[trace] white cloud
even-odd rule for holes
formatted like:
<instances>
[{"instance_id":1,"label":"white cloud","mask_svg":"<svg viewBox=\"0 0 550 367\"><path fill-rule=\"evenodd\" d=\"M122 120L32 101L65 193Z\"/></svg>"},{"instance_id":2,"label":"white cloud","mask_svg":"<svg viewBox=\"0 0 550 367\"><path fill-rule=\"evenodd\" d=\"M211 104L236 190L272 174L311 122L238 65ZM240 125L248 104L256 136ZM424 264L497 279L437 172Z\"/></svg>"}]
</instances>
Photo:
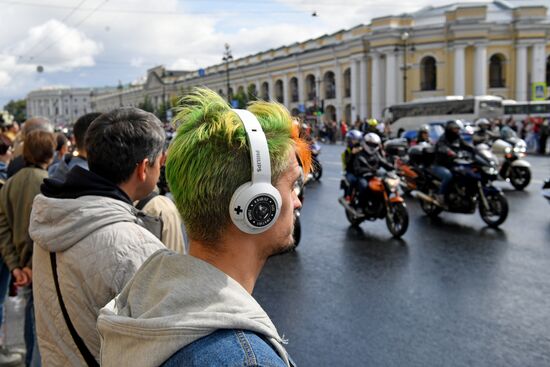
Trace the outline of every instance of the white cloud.
<instances>
[{"instance_id":1,"label":"white cloud","mask_svg":"<svg viewBox=\"0 0 550 367\"><path fill-rule=\"evenodd\" d=\"M69 71L75 68L93 66L94 64L94 56L98 55L103 49L101 44L89 38L83 33L60 22L52 19L41 25L30 29L28 37L17 45L13 51L15 55L19 55L19 59L23 63L41 65L50 71Z\"/></svg>"}]
</instances>

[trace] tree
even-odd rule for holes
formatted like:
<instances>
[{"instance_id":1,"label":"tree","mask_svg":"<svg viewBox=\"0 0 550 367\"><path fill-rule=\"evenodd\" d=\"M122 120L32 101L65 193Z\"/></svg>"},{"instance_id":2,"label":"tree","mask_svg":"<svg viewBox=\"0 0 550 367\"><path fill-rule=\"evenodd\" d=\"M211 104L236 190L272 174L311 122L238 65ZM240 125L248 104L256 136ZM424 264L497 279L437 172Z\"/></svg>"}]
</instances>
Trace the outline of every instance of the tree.
<instances>
[{"instance_id":1,"label":"tree","mask_svg":"<svg viewBox=\"0 0 550 367\"><path fill-rule=\"evenodd\" d=\"M166 101L168 102L162 102L158 108L155 112L155 115L163 122L167 120L167 111L169 108L170 110L172 106L170 101Z\"/></svg>"},{"instance_id":2,"label":"tree","mask_svg":"<svg viewBox=\"0 0 550 367\"><path fill-rule=\"evenodd\" d=\"M20 123L24 122L26 119L26 100L21 100L13 101L15 100L11 100L4 106L4 110L8 111L10 114L14 116L14 120Z\"/></svg>"},{"instance_id":3,"label":"tree","mask_svg":"<svg viewBox=\"0 0 550 367\"><path fill-rule=\"evenodd\" d=\"M241 108L245 108L248 101L247 94L243 91L241 90L234 94L232 99L238 101L238 108L243 109Z\"/></svg>"},{"instance_id":4,"label":"tree","mask_svg":"<svg viewBox=\"0 0 550 367\"><path fill-rule=\"evenodd\" d=\"M138 104L138 108L139 108L145 111L153 113L155 112L155 109L151 99L148 95L145 95L143 102L142 102Z\"/></svg>"}]
</instances>

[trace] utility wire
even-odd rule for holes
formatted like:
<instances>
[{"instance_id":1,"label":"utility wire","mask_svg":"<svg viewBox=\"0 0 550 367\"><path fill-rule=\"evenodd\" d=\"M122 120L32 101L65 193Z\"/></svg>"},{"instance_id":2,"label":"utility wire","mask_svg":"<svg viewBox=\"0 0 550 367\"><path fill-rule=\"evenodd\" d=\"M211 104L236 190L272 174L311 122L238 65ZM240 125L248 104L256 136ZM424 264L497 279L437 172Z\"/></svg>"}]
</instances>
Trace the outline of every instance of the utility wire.
<instances>
[{"instance_id":1,"label":"utility wire","mask_svg":"<svg viewBox=\"0 0 550 367\"><path fill-rule=\"evenodd\" d=\"M30 58L32 60L38 57L48 50L56 44L67 36L67 32L65 34L55 40L49 44L41 50L36 54ZM72 27L77 28L81 25L88 19L96 12L100 9L99 8L106 4L109 0L105 0L101 3L86 16Z\"/></svg>"}]
</instances>

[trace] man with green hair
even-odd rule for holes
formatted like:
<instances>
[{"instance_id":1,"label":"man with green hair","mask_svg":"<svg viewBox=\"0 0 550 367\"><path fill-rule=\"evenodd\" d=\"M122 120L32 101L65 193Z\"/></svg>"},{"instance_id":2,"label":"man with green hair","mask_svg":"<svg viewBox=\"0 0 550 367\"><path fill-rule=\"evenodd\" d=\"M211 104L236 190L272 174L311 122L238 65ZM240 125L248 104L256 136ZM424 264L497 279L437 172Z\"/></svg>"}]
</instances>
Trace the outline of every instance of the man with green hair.
<instances>
[{"instance_id":1,"label":"man with green hair","mask_svg":"<svg viewBox=\"0 0 550 367\"><path fill-rule=\"evenodd\" d=\"M299 160L307 174L311 166L311 157L307 143L298 137L298 128L285 108L277 103L260 101L252 103L247 110L234 110L217 94L207 89L197 89L183 99L175 122L180 125L175 139L169 150L166 170L168 181L189 236L189 255L179 255L162 249L150 257L122 292L103 309L98 320L98 329L102 339L101 366L202 366L226 365L255 366L289 366L293 365L283 345L285 343L268 316L251 295L256 281L267 259L293 247L294 210L302 206L293 189L300 176ZM269 198L280 196L276 205L278 212L268 228L259 231L242 226L234 217L242 212L237 199L257 178L265 167L270 179L268 185L275 191L268 194L261 193L246 203L245 209L265 217L270 215L271 202ZM269 161L262 159L262 148L258 148L258 129ZM252 209L248 204L262 202Z\"/></svg>"}]
</instances>

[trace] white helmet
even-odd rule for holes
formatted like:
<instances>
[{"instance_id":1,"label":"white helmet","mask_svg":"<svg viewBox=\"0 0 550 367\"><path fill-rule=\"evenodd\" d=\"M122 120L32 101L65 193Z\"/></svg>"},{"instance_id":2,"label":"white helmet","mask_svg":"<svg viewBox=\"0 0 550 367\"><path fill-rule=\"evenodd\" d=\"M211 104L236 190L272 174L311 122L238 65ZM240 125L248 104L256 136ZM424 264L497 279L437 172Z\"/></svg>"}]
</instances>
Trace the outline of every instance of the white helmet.
<instances>
[{"instance_id":1,"label":"white helmet","mask_svg":"<svg viewBox=\"0 0 550 367\"><path fill-rule=\"evenodd\" d=\"M365 149L368 153L372 154L379 150L381 144L381 140L379 136L375 133L369 133L365 135L363 143L363 149Z\"/></svg>"},{"instance_id":2,"label":"white helmet","mask_svg":"<svg viewBox=\"0 0 550 367\"><path fill-rule=\"evenodd\" d=\"M485 118L481 118L477 120L475 124L476 124L476 128L477 127L480 129L485 129L489 128L490 124L488 120Z\"/></svg>"}]
</instances>

